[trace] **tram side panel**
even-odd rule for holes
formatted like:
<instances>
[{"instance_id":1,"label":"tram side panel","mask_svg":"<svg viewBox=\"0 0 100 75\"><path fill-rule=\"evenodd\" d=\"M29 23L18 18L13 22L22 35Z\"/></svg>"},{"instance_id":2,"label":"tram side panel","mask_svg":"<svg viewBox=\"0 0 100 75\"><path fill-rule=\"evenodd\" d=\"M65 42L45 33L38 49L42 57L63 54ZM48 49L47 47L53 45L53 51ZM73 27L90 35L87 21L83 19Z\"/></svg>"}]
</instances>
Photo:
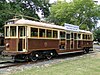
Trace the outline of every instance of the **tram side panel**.
<instances>
[{"instance_id":1,"label":"tram side panel","mask_svg":"<svg viewBox=\"0 0 100 75\"><path fill-rule=\"evenodd\" d=\"M13 51L11 52L16 51L17 45L16 40L17 42L17 39L13 39L9 38L10 39L5 39L6 49L6 51Z\"/></svg>"},{"instance_id":2,"label":"tram side panel","mask_svg":"<svg viewBox=\"0 0 100 75\"><path fill-rule=\"evenodd\" d=\"M59 45L57 44L59 44L59 40L53 39L28 39L28 50L30 51L43 50L58 50L59 49Z\"/></svg>"},{"instance_id":3,"label":"tram side panel","mask_svg":"<svg viewBox=\"0 0 100 75\"><path fill-rule=\"evenodd\" d=\"M74 48L76 51L78 47L77 46L77 40L75 40L74 43Z\"/></svg>"},{"instance_id":4,"label":"tram side panel","mask_svg":"<svg viewBox=\"0 0 100 75\"><path fill-rule=\"evenodd\" d=\"M83 47L92 47L93 46L92 41L83 41Z\"/></svg>"},{"instance_id":5,"label":"tram side panel","mask_svg":"<svg viewBox=\"0 0 100 75\"><path fill-rule=\"evenodd\" d=\"M87 40L83 41L83 48L93 48L93 41L85 41Z\"/></svg>"},{"instance_id":6,"label":"tram side panel","mask_svg":"<svg viewBox=\"0 0 100 75\"><path fill-rule=\"evenodd\" d=\"M70 40L67 40L66 43L66 49L69 50L70 50Z\"/></svg>"}]
</instances>

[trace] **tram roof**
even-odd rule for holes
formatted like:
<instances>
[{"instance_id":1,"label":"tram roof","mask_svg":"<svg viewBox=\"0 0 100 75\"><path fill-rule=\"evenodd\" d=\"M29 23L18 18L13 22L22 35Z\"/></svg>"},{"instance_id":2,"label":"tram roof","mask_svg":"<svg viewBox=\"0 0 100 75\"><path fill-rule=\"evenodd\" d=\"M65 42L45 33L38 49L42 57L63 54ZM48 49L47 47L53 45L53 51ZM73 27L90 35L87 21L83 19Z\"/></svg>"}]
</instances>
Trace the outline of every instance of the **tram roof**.
<instances>
[{"instance_id":1,"label":"tram roof","mask_svg":"<svg viewBox=\"0 0 100 75\"><path fill-rule=\"evenodd\" d=\"M17 24L30 25L39 26L52 28L61 29L65 30L65 27L64 26L60 26L51 24L40 22L38 22L30 20L21 19L15 22L15 24Z\"/></svg>"},{"instance_id":2,"label":"tram roof","mask_svg":"<svg viewBox=\"0 0 100 75\"><path fill-rule=\"evenodd\" d=\"M40 22L29 20L24 19L20 19L16 21L15 24L28 25L40 26L44 27L53 28L66 30L67 29L63 26L56 25L47 23ZM78 32L76 29L76 31L70 30L71 31L76 32L88 33L92 34L92 32L84 30L80 30L79 28ZM10 19L10 21L11 21L11 20Z\"/></svg>"},{"instance_id":3,"label":"tram roof","mask_svg":"<svg viewBox=\"0 0 100 75\"><path fill-rule=\"evenodd\" d=\"M79 30L79 32L88 33L92 34L92 32L84 30Z\"/></svg>"}]
</instances>

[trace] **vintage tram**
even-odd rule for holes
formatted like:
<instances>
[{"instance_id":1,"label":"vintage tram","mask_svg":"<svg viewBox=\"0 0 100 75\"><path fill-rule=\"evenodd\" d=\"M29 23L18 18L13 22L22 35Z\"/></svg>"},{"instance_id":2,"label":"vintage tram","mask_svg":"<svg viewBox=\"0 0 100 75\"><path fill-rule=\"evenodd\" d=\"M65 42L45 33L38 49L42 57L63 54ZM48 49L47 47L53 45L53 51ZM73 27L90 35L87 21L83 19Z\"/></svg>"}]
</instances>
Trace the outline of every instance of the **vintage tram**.
<instances>
[{"instance_id":1,"label":"vintage tram","mask_svg":"<svg viewBox=\"0 0 100 75\"><path fill-rule=\"evenodd\" d=\"M23 19L11 19L8 21L6 23L4 27L5 33L5 42L6 50L4 50L2 54L5 55L10 55L14 57L14 59L20 59L36 61L38 58L42 58L45 57L49 59L54 56L64 54L78 52L84 52L88 53L93 47L93 37L91 32L90 31L80 30L70 30L70 27L68 31L65 26L60 26L52 24L40 22L25 19L21 18Z\"/></svg>"}]
</instances>

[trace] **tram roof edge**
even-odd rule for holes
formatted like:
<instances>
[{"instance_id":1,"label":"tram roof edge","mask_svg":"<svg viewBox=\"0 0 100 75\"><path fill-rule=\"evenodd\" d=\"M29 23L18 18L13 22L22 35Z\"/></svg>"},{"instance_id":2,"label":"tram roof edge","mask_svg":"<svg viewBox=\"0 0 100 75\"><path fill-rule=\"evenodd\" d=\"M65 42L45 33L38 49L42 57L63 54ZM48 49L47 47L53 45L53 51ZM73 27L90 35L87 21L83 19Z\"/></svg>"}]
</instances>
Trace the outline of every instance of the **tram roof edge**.
<instances>
[{"instance_id":1,"label":"tram roof edge","mask_svg":"<svg viewBox=\"0 0 100 75\"><path fill-rule=\"evenodd\" d=\"M88 33L92 34L92 32L84 30L79 30L79 32Z\"/></svg>"}]
</instances>

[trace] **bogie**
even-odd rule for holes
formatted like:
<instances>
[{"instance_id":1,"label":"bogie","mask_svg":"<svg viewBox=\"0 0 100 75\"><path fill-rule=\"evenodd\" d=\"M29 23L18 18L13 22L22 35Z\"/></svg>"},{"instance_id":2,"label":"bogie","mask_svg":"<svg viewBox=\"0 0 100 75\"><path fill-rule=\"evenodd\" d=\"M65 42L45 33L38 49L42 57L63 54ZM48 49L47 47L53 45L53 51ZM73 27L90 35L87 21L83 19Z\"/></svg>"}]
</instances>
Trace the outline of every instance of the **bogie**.
<instances>
[{"instance_id":1,"label":"bogie","mask_svg":"<svg viewBox=\"0 0 100 75\"><path fill-rule=\"evenodd\" d=\"M39 56L40 55L36 52L31 52L29 55L29 59L32 61L37 61Z\"/></svg>"}]
</instances>

